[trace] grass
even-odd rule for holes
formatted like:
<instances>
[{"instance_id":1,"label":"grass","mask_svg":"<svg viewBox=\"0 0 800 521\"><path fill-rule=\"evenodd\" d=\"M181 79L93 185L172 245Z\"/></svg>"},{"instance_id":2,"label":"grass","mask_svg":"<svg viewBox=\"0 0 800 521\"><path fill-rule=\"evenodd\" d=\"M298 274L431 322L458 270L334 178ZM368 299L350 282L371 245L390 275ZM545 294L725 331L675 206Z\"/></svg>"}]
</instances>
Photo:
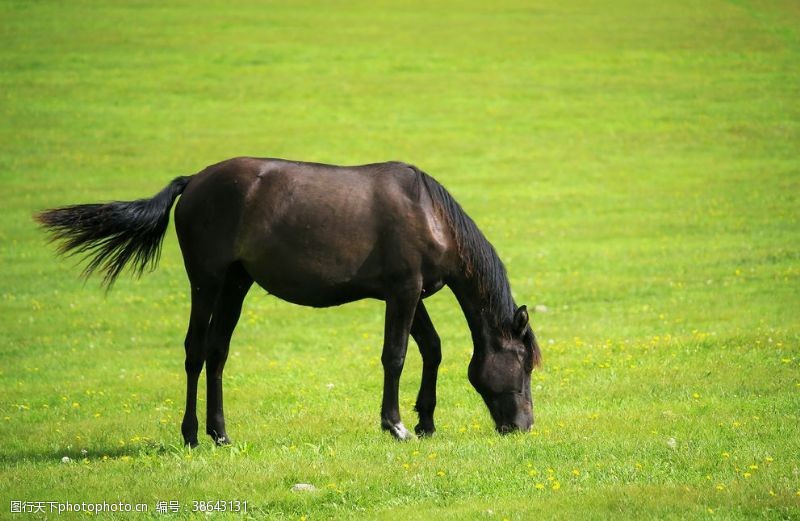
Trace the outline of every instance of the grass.
<instances>
[{"instance_id":1,"label":"grass","mask_svg":"<svg viewBox=\"0 0 800 521\"><path fill-rule=\"evenodd\" d=\"M800 262L800 103L800 11L794 2L514 2L382 3L74 2L5 1L0 6L0 181L5 198L0 223L0 436L0 517L10 516L10 501L147 502L152 513L158 500L179 500L185 518L196 500L244 500L253 519L406 518L423 519L791 518L800 516ZM226 408L233 447L216 449L207 438L194 452L182 448L179 430L184 390L182 342L188 315L188 289L174 232L168 233L159 270L138 281L122 279L110 294L78 280L75 263L56 259L30 217L34 211L55 205L152 196L173 177L240 154L351 164L394 159L414 162L445 184L482 228L507 265L517 302L547 307L532 317L546 361L532 383L538 421L530 434L500 437L465 375L471 340L456 301L447 290L429 300L428 308L444 342L435 438L398 444L378 430L382 304L366 301L326 311L295 307L253 290L247 300L226 370ZM420 374L420 358L411 354L401 384L401 411L409 425ZM291 492L299 482L315 484L316 493Z\"/></svg>"}]
</instances>

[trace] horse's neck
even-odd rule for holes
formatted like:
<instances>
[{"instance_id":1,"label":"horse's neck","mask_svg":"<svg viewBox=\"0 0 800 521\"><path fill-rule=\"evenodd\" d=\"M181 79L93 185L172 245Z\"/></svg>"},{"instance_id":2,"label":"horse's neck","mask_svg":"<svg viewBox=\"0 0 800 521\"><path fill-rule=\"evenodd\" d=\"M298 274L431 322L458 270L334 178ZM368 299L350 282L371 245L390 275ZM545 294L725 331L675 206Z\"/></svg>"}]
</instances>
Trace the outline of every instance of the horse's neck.
<instances>
[{"instance_id":1,"label":"horse's neck","mask_svg":"<svg viewBox=\"0 0 800 521\"><path fill-rule=\"evenodd\" d=\"M471 332L475 351L481 352L487 347L493 332L495 322L490 315L489 306L486 295L481 290L480 283L475 276L470 276L462 272L448 283L460 305L464 314Z\"/></svg>"}]
</instances>

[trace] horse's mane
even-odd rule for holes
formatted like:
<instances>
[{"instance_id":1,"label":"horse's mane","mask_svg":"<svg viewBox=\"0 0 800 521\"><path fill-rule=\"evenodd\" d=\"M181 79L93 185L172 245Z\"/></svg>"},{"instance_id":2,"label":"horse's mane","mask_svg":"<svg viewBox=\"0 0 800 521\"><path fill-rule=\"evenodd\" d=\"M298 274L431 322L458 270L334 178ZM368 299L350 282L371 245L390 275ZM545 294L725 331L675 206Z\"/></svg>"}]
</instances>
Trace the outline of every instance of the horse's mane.
<instances>
[{"instance_id":1,"label":"horse's mane","mask_svg":"<svg viewBox=\"0 0 800 521\"><path fill-rule=\"evenodd\" d=\"M445 188L433 178L416 167L412 167L417 173L431 197L436 208L451 228L462 265L467 277L476 279L480 296L486 304L486 308L496 327L506 333L515 311L515 307L505 267L492 246L474 222L464 211L459 204Z\"/></svg>"}]
</instances>

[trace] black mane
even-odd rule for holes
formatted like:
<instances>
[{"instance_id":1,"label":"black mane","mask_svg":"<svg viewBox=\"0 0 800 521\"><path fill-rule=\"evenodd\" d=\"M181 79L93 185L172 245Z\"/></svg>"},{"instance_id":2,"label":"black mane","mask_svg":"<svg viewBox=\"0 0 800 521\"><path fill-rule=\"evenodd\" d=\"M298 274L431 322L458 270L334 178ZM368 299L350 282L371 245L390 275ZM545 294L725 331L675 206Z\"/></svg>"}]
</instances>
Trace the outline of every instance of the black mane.
<instances>
[{"instance_id":1,"label":"black mane","mask_svg":"<svg viewBox=\"0 0 800 521\"><path fill-rule=\"evenodd\" d=\"M507 331L515 311L515 307L505 267L492 246L474 222L464 211L459 204L441 184L421 170L414 168L422 180L436 206L449 225L453 233L464 270L468 278L476 279L479 292L496 327L502 331Z\"/></svg>"}]
</instances>

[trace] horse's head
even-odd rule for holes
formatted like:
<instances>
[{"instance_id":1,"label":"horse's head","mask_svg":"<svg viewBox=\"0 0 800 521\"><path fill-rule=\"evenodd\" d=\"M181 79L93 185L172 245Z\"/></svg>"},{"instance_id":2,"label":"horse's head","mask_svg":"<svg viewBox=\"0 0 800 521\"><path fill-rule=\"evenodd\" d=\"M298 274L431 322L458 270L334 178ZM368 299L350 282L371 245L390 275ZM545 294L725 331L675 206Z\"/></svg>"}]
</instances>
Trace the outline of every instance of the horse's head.
<instances>
[{"instance_id":1,"label":"horse's head","mask_svg":"<svg viewBox=\"0 0 800 521\"><path fill-rule=\"evenodd\" d=\"M525 305L515 310L509 331L499 332L484 340L489 344L482 349L476 349L469 366L469 380L484 400L500 434L519 430L528 432L534 420L530 384L532 370L540 361L540 352L533 333L528 323L528 314Z\"/></svg>"}]
</instances>

